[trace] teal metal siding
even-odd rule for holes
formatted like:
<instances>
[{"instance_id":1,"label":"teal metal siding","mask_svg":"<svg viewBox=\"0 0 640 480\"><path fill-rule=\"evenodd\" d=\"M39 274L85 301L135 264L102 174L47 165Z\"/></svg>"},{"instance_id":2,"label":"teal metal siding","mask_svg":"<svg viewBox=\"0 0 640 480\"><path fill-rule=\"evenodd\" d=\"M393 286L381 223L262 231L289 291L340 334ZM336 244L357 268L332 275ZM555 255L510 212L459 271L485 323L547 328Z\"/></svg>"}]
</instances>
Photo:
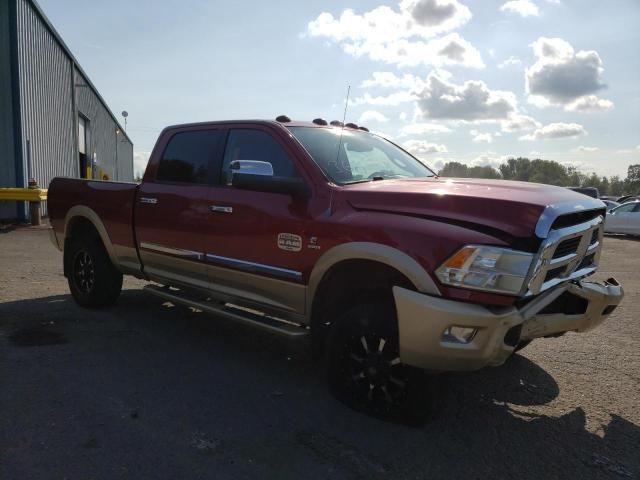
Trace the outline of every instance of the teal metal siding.
<instances>
[{"instance_id":1,"label":"teal metal siding","mask_svg":"<svg viewBox=\"0 0 640 480\"><path fill-rule=\"evenodd\" d=\"M77 177L79 173L74 133L76 126L73 111L73 65L71 60L33 8L29 0L18 0L18 56L22 129L22 154L24 171L28 177L36 179L40 185L46 187L55 176Z\"/></svg>"}]
</instances>

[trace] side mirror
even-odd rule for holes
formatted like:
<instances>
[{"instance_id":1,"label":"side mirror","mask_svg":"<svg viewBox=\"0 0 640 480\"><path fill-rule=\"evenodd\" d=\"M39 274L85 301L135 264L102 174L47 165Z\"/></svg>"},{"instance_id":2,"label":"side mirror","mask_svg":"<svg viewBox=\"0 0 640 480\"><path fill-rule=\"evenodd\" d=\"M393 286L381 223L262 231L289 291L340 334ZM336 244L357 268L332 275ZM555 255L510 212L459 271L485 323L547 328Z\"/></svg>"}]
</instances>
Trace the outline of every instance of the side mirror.
<instances>
[{"instance_id":1,"label":"side mirror","mask_svg":"<svg viewBox=\"0 0 640 480\"><path fill-rule=\"evenodd\" d=\"M251 160L235 160L230 163L229 168L230 168L232 177L237 174L247 174L265 176L273 176L274 174L273 167L271 163L263 161Z\"/></svg>"},{"instance_id":2,"label":"side mirror","mask_svg":"<svg viewBox=\"0 0 640 480\"><path fill-rule=\"evenodd\" d=\"M230 163L231 175L231 185L239 189L273 193L288 194L294 197L303 198L308 198L310 194L309 188L303 180L299 178L279 177L273 175L273 166L268 162L249 160L237 160Z\"/></svg>"}]
</instances>

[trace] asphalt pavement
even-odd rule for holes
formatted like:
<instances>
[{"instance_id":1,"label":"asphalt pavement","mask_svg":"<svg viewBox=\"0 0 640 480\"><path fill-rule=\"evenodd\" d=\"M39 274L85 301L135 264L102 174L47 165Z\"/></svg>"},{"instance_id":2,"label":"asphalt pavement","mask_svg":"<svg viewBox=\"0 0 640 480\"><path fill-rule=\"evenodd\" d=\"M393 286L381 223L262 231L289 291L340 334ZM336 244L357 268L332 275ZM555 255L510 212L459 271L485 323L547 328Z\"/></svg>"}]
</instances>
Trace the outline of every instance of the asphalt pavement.
<instances>
[{"instance_id":1,"label":"asphalt pavement","mask_svg":"<svg viewBox=\"0 0 640 480\"><path fill-rule=\"evenodd\" d=\"M321 368L311 360L306 340L292 343L216 317L166 303L142 292L143 282L127 278L119 304L108 310L95 312L77 307L71 298L62 271L61 254L50 245L46 230L36 228L0 229L0 479L206 479L211 478L326 479L544 478L617 479L640 478L640 241L624 238L606 238L598 279L614 276L625 286L626 298L610 319L594 332L536 341L502 367L444 377L438 405L431 421L424 427L414 428L378 421L348 409L328 394Z\"/></svg>"}]
</instances>

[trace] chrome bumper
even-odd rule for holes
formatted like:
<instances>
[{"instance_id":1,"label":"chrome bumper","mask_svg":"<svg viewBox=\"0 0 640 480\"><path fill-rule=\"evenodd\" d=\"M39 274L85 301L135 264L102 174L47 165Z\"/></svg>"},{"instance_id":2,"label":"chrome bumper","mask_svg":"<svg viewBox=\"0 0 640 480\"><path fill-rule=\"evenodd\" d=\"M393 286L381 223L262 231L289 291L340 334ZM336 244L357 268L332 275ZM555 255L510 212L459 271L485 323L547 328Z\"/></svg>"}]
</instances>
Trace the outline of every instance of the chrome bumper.
<instances>
[{"instance_id":1,"label":"chrome bumper","mask_svg":"<svg viewBox=\"0 0 640 480\"><path fill-rule=\"evenodd\" d=\"M517 342L541 337L558 335L568 331L584 332L593 329L605 320L625 296L622 288L613 278L601 283L583 281L561 285L540 295L520 309L513 307L488 308L480 305L468 304L426 295L399 287L393 287L398 319L400 356L403 363L424 369L442 371L461 371L476 370L488 365L495 366L502 364L513 352ZM452 326L476 329L476 333L468 343L458 343L444 337L445 330ZM566 293L581 306L580 313L557 311L561 296ZM508 333L509 342L504 343Z\"/></svg>"}]
</instances>

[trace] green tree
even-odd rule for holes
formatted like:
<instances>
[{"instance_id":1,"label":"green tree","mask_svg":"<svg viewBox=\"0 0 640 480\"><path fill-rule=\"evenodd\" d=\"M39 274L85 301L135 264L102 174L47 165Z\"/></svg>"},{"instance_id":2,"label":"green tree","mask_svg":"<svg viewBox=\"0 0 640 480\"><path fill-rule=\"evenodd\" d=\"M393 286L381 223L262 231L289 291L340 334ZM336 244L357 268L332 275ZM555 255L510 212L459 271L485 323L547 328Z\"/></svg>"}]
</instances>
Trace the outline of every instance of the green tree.
<instances>
[{"instance_id":1,"label":"green tree","mask_svg":"<svg viewBox=\"0 0 640 480\"><path fill-rule=\"evenodd\" d=\"M467 165L457 162L449 162L437 173L441 176L446 177L473 178L502 179L499 172L490 166L480 166L468 167Z\"/></svg>"},{"instance_id":2,"label":"green tree","mask_svg":"<svg viewBox=\"0 0 640 480\"><path fill-rule=\"evenodd\" d=\"M625 181L621 179L618 175L610 177L609 184L608 194L614 196L623 196L625 189Z\"/></svg>"},{"instance_id":3,"label":"green tree","mask_svg":"<svg viewBox=\"0 0 640 480\"><path fill-rule=\"evenodd\" d=\"M448 177L461 177L463 178L467 176L468 166L464 164L457 162L449 162L437 173L441 176Z\"/></svg>"},{"instance_id":4,"label":"green tree","mask_svg":"<svg viewBox=\"0 0 640 480\"><path fill-rule=\"evenodd\" d=\"M567 186L582 186L585 181L586 177L583 173L581 173L576 167L571 166L567 167L568 182Z\"/></svg>"},{"instance_id":5,"label":"green tree","mask_svg":"<svg viewBox=\"0 0 640 480\"><path fill-rule=\"evenodd\" d=\"M567 173L567 168L557 162L553 161L536 159L530 162L529 171L529 178L525 181L561 186L568 186L569 179Z\"/></svg>"},{"instance_id":6,"label":"green tree","mask_svg":"<svg viewBox=\"0 0 640 480\"><path fill-rule=\"evenodd\" d=\"M500 165L499 169L503 179L508 180L512 180L529 181L531 161L526 158L519 157L517 158L509 158L505 164Z\"/></svg>"},{"instance_id":7,"label":"green tree","mask_svg":"<svg viewBox=\"0 0 640 480\"><path fill-rule=\"evenodd\" d=\"M628 167L627 177L625 181L626 193L635 195L640 193L640 164L635 164Z\"/></svg>"}]
</instances>

